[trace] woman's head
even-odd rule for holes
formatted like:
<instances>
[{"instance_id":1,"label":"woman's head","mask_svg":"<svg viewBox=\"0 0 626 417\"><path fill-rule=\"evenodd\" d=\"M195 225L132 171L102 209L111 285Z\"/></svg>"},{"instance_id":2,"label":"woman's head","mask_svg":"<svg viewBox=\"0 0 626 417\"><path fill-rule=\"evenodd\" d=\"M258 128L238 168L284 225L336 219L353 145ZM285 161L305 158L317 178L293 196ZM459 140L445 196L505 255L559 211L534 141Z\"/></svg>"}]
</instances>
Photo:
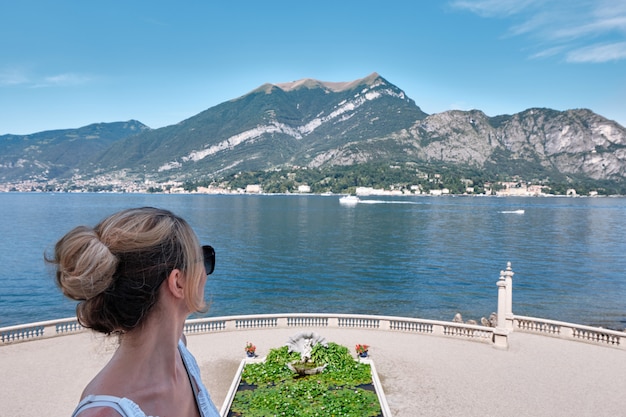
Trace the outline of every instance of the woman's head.
<instances>
[{"instance_id":1,"label":"woman's head","mask_svg":"<svg viewBox=\"0 0 626 417\"><path fill-rule=\"evenodd\" d=\"M190 311L202 311L206 308L201 283L204 276L203 255L197 237L186 221L166 210L146 207L121 211L106 218L94 228L80 226L67 233L55 246L54 257L47 261L57 265L56 280L65 295L80 302L77 307L77 317L82 325L107 334L115 332L124 333L138 326L158 300L160 286L174 269L178 269L186 276L188 284L184 288L187 305Z\"/></svg>"}]
</instances>

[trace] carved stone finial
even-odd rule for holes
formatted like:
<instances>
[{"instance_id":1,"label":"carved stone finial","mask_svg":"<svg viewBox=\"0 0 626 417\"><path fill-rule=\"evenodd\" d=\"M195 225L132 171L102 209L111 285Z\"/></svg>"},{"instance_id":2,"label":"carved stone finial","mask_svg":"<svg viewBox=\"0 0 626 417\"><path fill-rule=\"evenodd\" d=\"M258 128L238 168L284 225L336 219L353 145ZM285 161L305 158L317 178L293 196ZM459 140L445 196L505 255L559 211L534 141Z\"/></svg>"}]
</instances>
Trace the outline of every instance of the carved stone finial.
<instances>
[{"instance_id":1,"label":"carved stone finial","mask_svg":"<svg viewBox=\"0 0 626 417\"><path fill-rule=\"evenodd\" d=\"M507 261L507 266L505 274L506 277L511 278L513 277L514 273L512 270L511 264L510 260L508 263Z\"/></svg>"}]
</instances>

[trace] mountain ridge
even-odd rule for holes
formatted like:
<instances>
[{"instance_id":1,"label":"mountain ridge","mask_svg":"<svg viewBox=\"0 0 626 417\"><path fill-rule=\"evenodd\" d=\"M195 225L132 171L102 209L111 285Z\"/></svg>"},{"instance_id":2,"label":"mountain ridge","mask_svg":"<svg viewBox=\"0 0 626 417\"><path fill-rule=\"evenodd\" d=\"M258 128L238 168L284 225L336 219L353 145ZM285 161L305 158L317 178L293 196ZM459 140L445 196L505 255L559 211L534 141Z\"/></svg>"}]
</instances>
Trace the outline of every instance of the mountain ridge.
<instances>
[{"instance_id":1,"label":"mountain ridge","mask_svg":"<svg viewBox=\"0 0 626 417\"><path fill-rule=\"evenodd\" d=\"M456 110L427 114L399 88L375 72L365 77L349 82L326 82L307 78L286 83L264 84L244 95L209 108L176 124L157 129L137 125L120 135L102 139L87 152L71 148L68 136L58 139L69 156L63 162L39 159L24 146L21 154L0 155L0 182L17 178L6 173L19 161L31 168L29 179L64 182L74 179L96 182L112 176L138 182L148 180L158 182L216 181L238 172L272 170L292 167L323 169L373 163L421 163L458 165L503 175L516 175L515 170L531 173L537 178L576 177L600 180L623 181L626 177L626 128L587 109L557 110L535 107L512 115L488 116L480 110ZM0 136L0 148L10 141L6 136ZM78 135L85 143L89 138Z\"/></svg>"},{"instance_id":2,"label":"mountain ridge","mask_svg":"<svg viewBox=\"0 0 626 417\"><path fill-rule=\"evenodd\" d=\"M121 138L134 135L142 131L150 130L147 126L135 120L130 120L125 122L99 123L94 123L75 129L61 129L38 132L27 135L15 135L9 134L0 136L0 182L23 180L46 180L62 174L67 171L69 166L75 166L76 158L89 159L92 155L100 153Z\"/></svg>"},{"instance_id":3,"label":"mountain ridge","mask_svg":"<svg viewBox=\"0 0 626 417\"><path fill-rule=\"evenodd\" d=\"M371 86L375 83L380 76L378 73L375 72L363 78L346 82L336 82L320 81L315 79L307 78L291 82L284 83L272 84L280 88L285 91L290 91L302 88L306 88L310 89L319 87L327 89L334 92L340 92L353 89L356 86L360 84Z\"/></svg>"}]
</instances>

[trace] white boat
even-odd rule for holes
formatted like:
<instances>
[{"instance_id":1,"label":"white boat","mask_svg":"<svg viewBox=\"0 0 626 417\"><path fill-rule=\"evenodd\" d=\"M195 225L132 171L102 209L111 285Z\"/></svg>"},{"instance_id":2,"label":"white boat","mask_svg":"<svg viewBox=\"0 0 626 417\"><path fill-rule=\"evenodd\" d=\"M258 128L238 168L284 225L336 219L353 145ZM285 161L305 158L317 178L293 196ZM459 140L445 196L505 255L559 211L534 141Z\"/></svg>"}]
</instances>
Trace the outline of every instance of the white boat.
<instances>
[{"instance_id":1,"label":"white boat","mask_svg":"<svg viewBox=\"0 0 626 417\"><path fill-rule=\"evenodd\" d=\"M360 200L357 196L349 195L345 196L344 196L339 199L340 204L345 205L356 205Z\"/></svg>"},{"instance_id":2,"label":"white boat","mask_svg":"<svg viewBox=\"0 0 626 417\"><path fill-rule=\"evenodd\" d=\"M524 214L526 210L520 209L517 210L501 211L501 213L508 214Z\"/></svg>"}]
</instances>

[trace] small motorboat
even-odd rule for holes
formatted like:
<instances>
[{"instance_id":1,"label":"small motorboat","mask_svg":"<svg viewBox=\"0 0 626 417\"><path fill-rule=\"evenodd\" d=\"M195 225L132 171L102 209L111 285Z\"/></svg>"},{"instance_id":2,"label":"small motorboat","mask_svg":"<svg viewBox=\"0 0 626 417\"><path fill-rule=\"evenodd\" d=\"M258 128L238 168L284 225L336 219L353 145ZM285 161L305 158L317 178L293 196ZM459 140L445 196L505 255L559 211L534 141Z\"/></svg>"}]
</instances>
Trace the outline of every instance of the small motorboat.
<instances>
[{"instance_id":1,"label":"small motorboat","mask_svg":"<svg viewBox=\"0 0 626 417\"><path fill-rule=\"evenodd\" d=\"M339 203L343 205L356 205L360 200L357 196L349 195L345 196L344 196L339 199Z\"/></svg>"}]
</instances>

